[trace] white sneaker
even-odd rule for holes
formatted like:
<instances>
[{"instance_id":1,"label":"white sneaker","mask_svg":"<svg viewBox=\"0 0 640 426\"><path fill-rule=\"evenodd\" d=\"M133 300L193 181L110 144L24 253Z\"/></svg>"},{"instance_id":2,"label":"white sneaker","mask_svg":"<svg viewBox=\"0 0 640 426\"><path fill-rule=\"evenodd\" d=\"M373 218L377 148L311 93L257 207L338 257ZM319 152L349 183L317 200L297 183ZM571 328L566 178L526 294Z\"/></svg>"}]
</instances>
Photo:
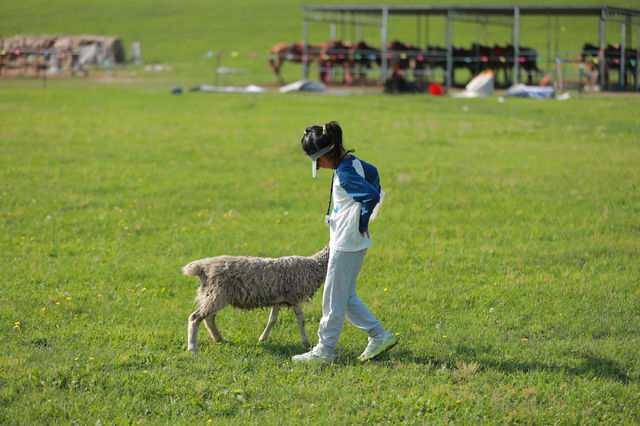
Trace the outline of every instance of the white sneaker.
<instances>
[{"instance_id":1,"label":"white sneaker","mask_svg":"<svg viewBox=\"0 0 640 426\"><path fill-rule=\"evenodd\" d=\"M369 341L368 345L365 350L358 358L362 362L371 360L377 357L392 348L398 343L398 339L389 331L385 331L381 338L374 338L369 336Z\"/></svg>"},{"instance_id":2,"label":"white sneaker","mask_svg":"<svg viewBox=\"0 0 640 426\"><path fill-rule=\"evenodd\" d=\"M294 362L301 363L314 363L331 364L335 359L335 355L326 353L315 348L310 351L302 354L293 356L292 359Z\"/></svg>"}]
</instances>

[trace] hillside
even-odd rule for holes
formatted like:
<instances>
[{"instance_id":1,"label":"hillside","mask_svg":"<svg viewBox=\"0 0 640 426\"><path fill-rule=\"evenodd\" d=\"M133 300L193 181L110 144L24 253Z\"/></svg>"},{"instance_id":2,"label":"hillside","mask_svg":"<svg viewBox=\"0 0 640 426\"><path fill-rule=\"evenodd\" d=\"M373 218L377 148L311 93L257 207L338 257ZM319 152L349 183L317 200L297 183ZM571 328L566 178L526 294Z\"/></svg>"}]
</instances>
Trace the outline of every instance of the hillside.
<instances>
[{"instance_id":1,"label":"hillside","mask_svg":"<svg viewBox=\"0 0 640 426\"><path fill-rule=\"evenodd\" d=\"M178 74L197 78L212 73L213 64L207 62L206 51L224 51L223 65L240 68L246 72L242 80L272 81L272 77L266 64L268 48L278 42L290 42L302 38L302 5L314 2L288 0L227 2L215 2L200 0L188 0L180 2L143 0L134 2L120 0L87 2L80 0L70 0L63 3L40 0L13 2L3 0L0 4L0 26L2 36L33 33L91 33L120 36L128 49L132 40L141 40L145 63L171 63ZM597 42L597 19L565 18L560 22L558 46L561 50L577 52L584 42ZM456 45L467 46L479 37L490 44L504 44L510 41L509 28L490 26L486 35L476 24L455 23L454 41ZM555 48L555 20L545 18L523 18L521 44L533 47L541 51L547 50L548 22L552 23L552 49ZM415 18L395 18L390 21L389 38L406 40L415 44L418 39ZM431 18L427 35L431 44L444 45L444 27L442 18ZM323 41L329 39L329 25L313 23L310 27L310 41ZM322 4L411 4L407 1L358 0L349 2L329 1ZM617 23L607 27L607 42L619 43L620 27ZM379 44L379 28L365 28L363 36L373 44ZM605 4L627 7L638 7L634 0L588 2L588 4ZM356 37L356 29L338 27L338 36L348 40ZM454 1L438 0L429 4L488 4L481 1ZM290 78L299 76L300 68L288 66L283 72ZM575 0L566 0L563 4L583 4L587 2ZM492 1L491 4L514 4L506 1ZM424 26L419 37L423 40L425 36ZM551 1L543 1L542 4L558 4Z\"/></svg>"}]
</instances>

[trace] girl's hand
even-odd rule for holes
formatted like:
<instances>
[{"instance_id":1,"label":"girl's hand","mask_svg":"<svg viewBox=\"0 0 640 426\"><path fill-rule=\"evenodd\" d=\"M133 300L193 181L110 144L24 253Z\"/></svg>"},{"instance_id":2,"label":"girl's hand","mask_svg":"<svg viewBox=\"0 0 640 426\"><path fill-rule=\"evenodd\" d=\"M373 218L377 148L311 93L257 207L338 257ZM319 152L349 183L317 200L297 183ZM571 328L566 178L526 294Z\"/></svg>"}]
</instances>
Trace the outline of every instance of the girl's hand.
<instances>
[{"instance_id":1,"label":"girl's hand","mask_svg":"<svg viewBox=\"0 0 640 426\"><path fill-rule=\"evenodd\" d=\"M368 229L363 233L361 233L361 235L364 239L365 235L366 233L367 238L370 238L370 233Z\"/></svg>"}]
</instances>

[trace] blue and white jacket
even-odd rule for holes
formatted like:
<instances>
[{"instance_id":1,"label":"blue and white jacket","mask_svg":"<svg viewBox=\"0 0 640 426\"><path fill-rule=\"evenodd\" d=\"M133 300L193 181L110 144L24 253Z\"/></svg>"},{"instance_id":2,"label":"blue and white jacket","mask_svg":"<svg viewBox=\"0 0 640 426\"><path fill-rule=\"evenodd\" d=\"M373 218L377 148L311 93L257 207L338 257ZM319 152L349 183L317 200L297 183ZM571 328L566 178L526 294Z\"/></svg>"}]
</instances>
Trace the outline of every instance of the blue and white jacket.
<instances>
[{"instance_id":1,"label":"blue and white jacket","mask_svg":"<svg viewBox=\"0 0 640 426\"><path fill-rule=\"evenodd\" d=\"M330 220L330 248L339 251L359 251L371 247L372 243L370 237L360 235L367 230L370 219L374 210L381 199L381 191L379 175L377 170L374 166L351 155L341 161L335 172L332 189L333 207Z\"/></svg>"}]
</instances>

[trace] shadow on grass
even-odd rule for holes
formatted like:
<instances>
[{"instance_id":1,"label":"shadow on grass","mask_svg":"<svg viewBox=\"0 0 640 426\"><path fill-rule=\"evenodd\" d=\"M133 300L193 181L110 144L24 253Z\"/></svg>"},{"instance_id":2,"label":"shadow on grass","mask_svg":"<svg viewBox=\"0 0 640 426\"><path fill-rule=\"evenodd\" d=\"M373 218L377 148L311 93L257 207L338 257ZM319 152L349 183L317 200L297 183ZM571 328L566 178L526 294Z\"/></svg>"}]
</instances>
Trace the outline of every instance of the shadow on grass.
<instances>
[{"instance_id":1,"label":"shadow on grass","mask_svg":"<svg viewBox=\"0 0 640 426\"><path fill-rule=\"evenodd\" d=\"M526 361L502 360L489 357L491 350L484 348L484 350L463 345L458 345L451 357L445 359L427 356L420 356L404 348L399 349L388 355L393 359L406 362L429 365L433 368L455 368L456 361L473 362L478 364L481 369L489 368L498 370L505 373L523 372L524 373L540 371L590 377L613 380L626 384L632 380L618 362L592 353L579 354L571 353L566 353L567 357L580 357L579 365L575 366L564 365L560 362L556 364L536 360Z\"/></svg>"},{"instance_id":2,"label":"shadow on grass","mask_svg":"<svg viewBox=\"0 0 640 426\"><path fill-rule=\"evenodd\" d=\"M273 356L278 358L282 361L291 361L291 357L308 351L312 348L306 348L300 343L295 344L289 343L280 343L276 342L272 343L268 341L259 343L258 345ZM340 366L350 366L363 364L357 358L361 353L339 348L336 352L337 356L333 364ZM383 354L373 362L393 361L394 357L392 350L387 353Z\"/></svg>"},{"instance_id":3,"label":"shadow on grass","mask_svg":"<svg viewBox=\"0 0 640 426\"><path fill-rule=\"evenodd\" d=\"M565 353L569 357L580 357L579 365L574 366L564 365L560 361L556 364L534 360L526 361L503 360L492 357L494 350L491 346L479 346L457 345L453 353L445 358L416 353L402 343L372 362L397 362L419 364L427 366L431 369L456 369L456 362L477 363L480 369L495 369L507 374L518 372L526 373L539 371L614 380L626 384L632 380L619 363L610 359L590 353L577 354L573 353ZM256 344L260 349L283 362L289 362L292 356L303 353L309 350L300 343L285 342L270 340ZM334 363L339 366L349 366L361 364L356 357L360 354L349 350L339 350L338 355ZM226 344L234 347L249 344L249 342L237 343L225 341Z\"/></svg>"},{"instance_id":4,"label":"shadow on grass","mask_svg":"<svg viewBox=\"0 0 640 426\"><path fill-rule=\"evenodd\" d=\"M282 360L290 360L292 356L306 352L311 349L305 347L299 341L297 344L293 343L289 343L273 342L270 340L266 340L268 341L258 343L258 346L262 348L273 356L274 356Z\"/></svg>"},{"instance_id":5,"label":"shadow on grass","mask_svg":"<svg viewBox=\"0 0 640 426\"><path fill-rule=\"evenodd\" d=\"M486 360L479 361L479 364L485 367L498 369L505 372L522 371L520 372L541 371L579 376L595 377L596 378L614 380L625 384L629 383L630 378L617 362L590 354L583 356L579 365L572 367L560 364L556 365L535 361L526 361L522 362L514 361Z\"/></svg>"}]
</instances>

